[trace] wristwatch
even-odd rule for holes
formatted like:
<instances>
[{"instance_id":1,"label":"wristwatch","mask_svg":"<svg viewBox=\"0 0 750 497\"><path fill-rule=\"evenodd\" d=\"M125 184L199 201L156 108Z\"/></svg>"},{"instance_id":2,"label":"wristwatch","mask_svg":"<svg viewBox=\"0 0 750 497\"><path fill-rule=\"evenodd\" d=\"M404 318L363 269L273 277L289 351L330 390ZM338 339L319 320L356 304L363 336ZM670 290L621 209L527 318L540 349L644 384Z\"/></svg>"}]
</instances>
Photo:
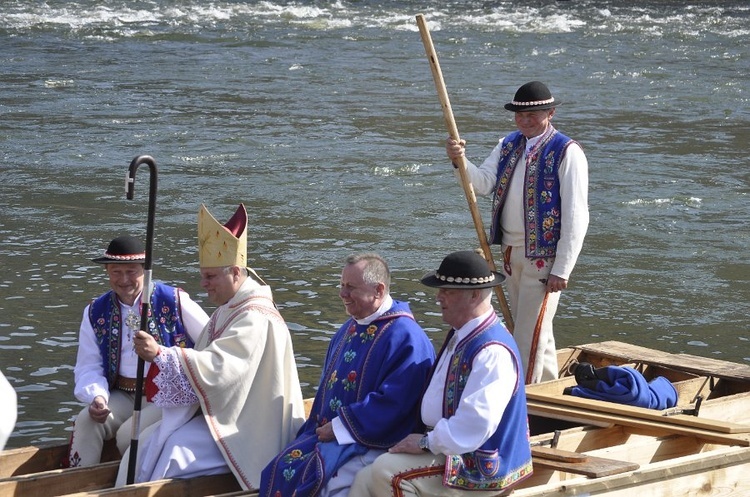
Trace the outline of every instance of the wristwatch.
<instances>
[{"instance_id":1,"label":"wristwatch","mask_svg":"<svg viewBox=\"0 0 750 497\"><path fill-rule=\"evenodd\" d=\"M418 447L422 450L426 452L430 452L429 444L429 440L427 434L423 435L418 442Z\"/></svg>"}]
</instances>

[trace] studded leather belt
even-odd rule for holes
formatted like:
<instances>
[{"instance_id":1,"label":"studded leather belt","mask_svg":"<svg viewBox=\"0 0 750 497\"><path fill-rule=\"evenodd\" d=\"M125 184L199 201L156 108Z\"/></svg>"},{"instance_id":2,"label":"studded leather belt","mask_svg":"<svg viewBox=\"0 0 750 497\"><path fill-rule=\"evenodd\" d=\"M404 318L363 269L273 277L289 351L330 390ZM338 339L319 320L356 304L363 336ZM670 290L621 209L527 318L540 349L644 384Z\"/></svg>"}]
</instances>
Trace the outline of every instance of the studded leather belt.
<instances>
[{"instance_id":1,"label":"studded leather belt","mask_svg":"<svg viewBox=\"0 0 750 497\"><path fill-rule=\"evenodd\" d=\"M137 378L129 378L121 376L118 376L115 381L114 388L130 393L134 393L136 390Z\"/></svg>"}]
</instances>

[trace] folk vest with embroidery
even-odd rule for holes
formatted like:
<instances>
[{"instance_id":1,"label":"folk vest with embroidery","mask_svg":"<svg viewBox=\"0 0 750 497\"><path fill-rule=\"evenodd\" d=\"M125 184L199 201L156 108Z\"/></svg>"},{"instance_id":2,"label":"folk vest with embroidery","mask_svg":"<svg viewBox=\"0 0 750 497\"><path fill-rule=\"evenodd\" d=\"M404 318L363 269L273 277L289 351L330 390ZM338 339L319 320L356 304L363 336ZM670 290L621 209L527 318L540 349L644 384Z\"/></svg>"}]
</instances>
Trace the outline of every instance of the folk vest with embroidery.
<instances>
[{"instance_id":1,"label":"folk vest with embroidery","mask_svg":"<svg viewBox=\"0 0 750 497\"><path fill-rule=\"evenodd\" d=\"M503 490L509 488L532 474L532 463L525 392L523 377L520 373L516 380L515 390L504 412L499 426L486 442L475 451L459 455L447 455L443 482L445 486L470 490ZM494 314L474 330L458 344L449 365L443 402L443 417L448 418L454 415L471 372L474 356L490 344L498 344L506 348L512 355L517 371L522 371L519 352L510 334Z\"/></svg>"},{"instance_id":2,"label":"folk vest with embroidery","mask_svg":"<svg viewBox=\"0 0 750 497\"><path fill-rule=\"evenodd\" d=\"M575 141L551 127L541 139L531 156L524 178L523 198L524 206L523 216L525 228L525 255L530 258L555 257L557 243L560 236L561 214L561 205L558 169L567 147ZM503 141L493 201L493 218L490 238L493 244L502 244L501 214L513 174L523 155L527 139L517 131L507 136Z\"/></svg>"},{"instance_id":3,"label":"folk vest with embroidery","mask_svg":"<svg viewBox=\"0 0 750 497\"><path fill-rule=\"evenodd\" d=\"M96 337L103 363L104 372L111 389L117 377L119 369L123 319L121 315L119 302L114 291L110 291L93 300L89 307L89 319ZM148 331L157 341L161 345L168 346L193 347L193 342L187 334L183 324L180 312L179 289L156 281L151 298L151 314L148 321Z\"/></svg>"}]
</instances>

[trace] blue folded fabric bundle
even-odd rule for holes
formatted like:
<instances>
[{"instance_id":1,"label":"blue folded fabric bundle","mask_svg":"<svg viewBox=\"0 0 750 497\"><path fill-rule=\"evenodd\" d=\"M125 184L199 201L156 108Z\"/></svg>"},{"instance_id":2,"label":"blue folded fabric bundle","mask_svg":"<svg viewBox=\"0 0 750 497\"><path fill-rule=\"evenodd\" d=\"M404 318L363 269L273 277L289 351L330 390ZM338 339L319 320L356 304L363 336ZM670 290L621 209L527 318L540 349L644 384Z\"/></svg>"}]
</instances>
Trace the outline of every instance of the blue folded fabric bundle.
<instances>
[{"instance_id":1,"label":"blue folded fabric bundle","mask_svg":"<svg viewBox=\"0 0 750 497\"><path fill-rule=\"evenodd\" d=\"M609 366L595 369L589 364L584 363L577 366L575 375L578 385L569 389L569 393L575 396L612 402L640 407L660 410L676 406L678 397L677 391L668 379L660 376L648 382L642 374L633 368L624 366Z\"/></svg>"}]
</instances>

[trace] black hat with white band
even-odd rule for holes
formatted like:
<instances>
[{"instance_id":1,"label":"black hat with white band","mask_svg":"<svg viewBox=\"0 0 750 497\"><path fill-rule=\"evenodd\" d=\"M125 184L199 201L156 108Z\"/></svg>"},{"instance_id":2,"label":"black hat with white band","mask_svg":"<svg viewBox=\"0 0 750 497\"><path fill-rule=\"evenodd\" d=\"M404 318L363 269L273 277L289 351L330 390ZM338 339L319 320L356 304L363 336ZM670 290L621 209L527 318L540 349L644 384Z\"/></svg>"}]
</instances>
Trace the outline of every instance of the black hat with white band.
<instances>
[{"instance_id":1,"label":"black hat with white band","mask_svg":"<svg viewBox=\"0 0 750 497\"><path fill-rule=\"evenodd\" d=\"M490 270L489 265L482 255L475 251L457 251L446 256L436 271L427 274L420 280L424 285L438 288L471 289L490 288L501 284L505 278L502 274Z\"/></svg>"}]
</instances>

